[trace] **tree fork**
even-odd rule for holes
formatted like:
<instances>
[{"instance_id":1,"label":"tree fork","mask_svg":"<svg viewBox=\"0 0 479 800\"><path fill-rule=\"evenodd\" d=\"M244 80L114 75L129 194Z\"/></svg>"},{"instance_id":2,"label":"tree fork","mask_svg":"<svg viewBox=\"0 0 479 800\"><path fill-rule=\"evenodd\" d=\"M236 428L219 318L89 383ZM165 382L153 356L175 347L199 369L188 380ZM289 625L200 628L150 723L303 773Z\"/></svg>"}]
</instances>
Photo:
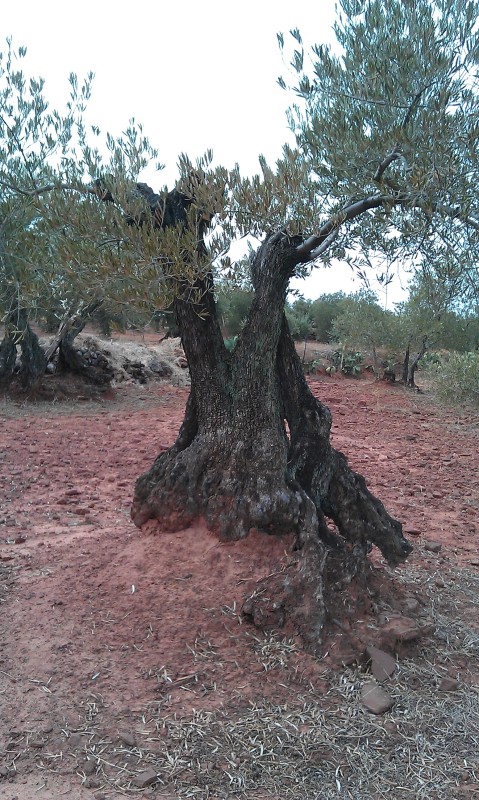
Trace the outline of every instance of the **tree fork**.
<instances>
[{"instance_id":1,"label":"tree fork","mask_svg":"<svg viewBox=\"0 0 479 800\"><path fill-rule=\"evenodd\" d=\"M313 395L308 387L283 312L287 284L297 261L295 241L276 233L264 242L252 263L255 297L249 317L232 354L226 352L217 320L210 278L199 280L196 305L183 296L175 304L191 375L192 389L180 433L173 447L159 456L148 473L137 479L131 517L138 526L155 517L168 529L182 529L200 515L222 539L242 539L253 527L277 535L295 533L296 544L290 565L269 579L245 603L244 611L256 624L281 626L287 617L299 631L307 648L317 652L323 628L337 602L338 591L353 580L364 582L369 569L368 542L374 542L393 565L405 559L412 548L402 535L401 527L367 489L364 479L350 469L344 456L330 446L331 413ZM326 516L336 522L337 534L328 528Z\"/></svg>"}]
</instances>

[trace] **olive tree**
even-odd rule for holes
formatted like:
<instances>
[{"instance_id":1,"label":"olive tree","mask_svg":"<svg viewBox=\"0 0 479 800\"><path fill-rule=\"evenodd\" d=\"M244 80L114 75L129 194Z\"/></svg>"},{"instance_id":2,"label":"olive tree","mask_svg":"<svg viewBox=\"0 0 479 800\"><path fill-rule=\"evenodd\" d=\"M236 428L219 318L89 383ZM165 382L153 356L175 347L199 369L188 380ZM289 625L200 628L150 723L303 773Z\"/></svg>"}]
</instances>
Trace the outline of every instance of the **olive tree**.
<instances>
[{"instance_id":1,"label":"olive tree","mask_svg":"<svg viewBox=\"0 0 479 800\"><path fill-rule=\"evenodd\" d=\"M14 49L8 40L0 57L0 318L5 330L0 347L0 385L6 386L12 380L18 349L20 353L20 379L26 387L41 376L52 353L43 351L31 326L32 320L43 316L56 317L61 329L55 342L66 361L74 358L73 339L107 296L111 303L153 302L158 295L158 282L152 259L148 257L148 240L136 226L130 226L129 236L125 235L125 216L120 207L128 195L129 214L135 214L144 203L141 192L131 193L140 170L157 155L138 126L132 121L120 138L102 137L97 127L88 132L83 115L91 93L92 74L81 84L74 74L70 74L68 98L62 111L50 108L42 78L27 78L22 67L26 52L25 48ZM98 202L109 199L103 175L115 182L117 203Z\"/></svg>"},{"instance_id":2,"label":"olive tree","mask_svg":"<svg viewBox=\"0 0 479 800\"><path fill-rule=\"evenodd\" d=\"M340 305L340 309L332 324L332 334L334 339L341 342L343 358L346 350L350 347L366 349L372 356L375 375L379 378L380 372L380 360L378 354L378 348L389 343L392 318L392 313L385 310L378 304L376 296L368 290L364 290L344 298Z\"/></svg>"},{"instance_id":3,"label":"olive tree","mask_svg":"<svg viewBox=\"0 0 479 800\"><path fill-rule=\"evenodd\" d=\"M194 281L195 299L188 283L174 302L193 383L185 418L177 440L137 482L131 517L139 527L153 517L172 530L186 526L200 514L224 540L243 538L252 527L277 535L295 531L297 539L295 560L283 574L270 577L263 588L247 601L244 609L256 622L292 620L310 649L317 649L338 586L367 570L368 541L378 546L390 564L402 561L411 550L400 527L330 443L331 414L312 394L305 380L285 321L284 302L290 280L311 264L340 257L357 264L372 250L406 258L419 257L427 245L429 258L442 240L455 249L476 252L479 221L476 203L478 101L474 76L477 65L477 3L382 0L341 0L335 29L338 47L317 46L308 60L298 31L294 31L297 106L291 109L290 122L297 136L297 149L287 148L274 169L261 160L262 176L243 180L237 175L227 177L219 218L229 202L235 225L242 232L263 233L264 240L250 264L254 296L249 316L231 353L225 350L213 302L213 272L204 269ZM180 231L197 230L196 256L190 253L186 263L209 261L200 226L190 215L195 206L200 218L208 180L196 197L169 195Z\"/></svg>"},{"instance_id":4,"label":"olive tree","mask_svg":"<svg viewBox=\"0 0 479 800\"><path fill-rule=\"evenodd\" d=\"M156 194L137 182L130 191L118 174L101 174L95 201L110 215L110 231L117 248L106 248L111 260L124 247L125 279L133 297L145 285L172 301L190 371L191 391L177 440L136 483L131 516L138 527L155 518L169 531L183 528L200 515L223 540L243 539L253 527L272 535L295 534L296 542L293 558L283 571L269 575L243 608L257 624L293 624L310 650L319 651L324 626L337 609L341 588L355 579L365 595L370 543L377 546L392 565L403 561L412 550L399 523L369 491L365 481L330 443L331 414L309 389L286 322L284 307L290 280L333 258L344 258L359 266L371 251L419 259L426 246L432 259L444 240L453 250L476 253L479 216L476 205L478 104L474 74L477 68L477 4L445 0L406 2L399 0L340 0L336 27L337 48L314 47L311 61L306 58L298 31L294 31L297 106L291 109L290 122L297 136L297 147L287 147L274 168L260 158L261 175L243 179L238 169L212 168L209 157L194 165L183 156L177 188ZM232 238L254 234L263 240L248 264L254 299L232 352L225 347L215 301L215 281ZM81 255L94 284L100 260ZM139 196L143 203L129 212L128 202ZM127 256L138 246L136 261Z\"/></svg>"}]
</instances>

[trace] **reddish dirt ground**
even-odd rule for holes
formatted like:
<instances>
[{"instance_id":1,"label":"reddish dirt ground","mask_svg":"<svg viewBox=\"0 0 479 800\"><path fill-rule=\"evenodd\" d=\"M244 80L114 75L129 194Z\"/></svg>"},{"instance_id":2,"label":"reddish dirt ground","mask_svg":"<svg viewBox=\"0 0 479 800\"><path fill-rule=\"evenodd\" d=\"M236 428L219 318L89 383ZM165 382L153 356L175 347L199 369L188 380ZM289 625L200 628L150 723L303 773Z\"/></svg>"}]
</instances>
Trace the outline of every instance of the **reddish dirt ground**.
<instances>
[{"instance_id":1,"label":"reddish dirt ground","mask_svg":"<svg viewBox=\"0 0 479 800\"><path fill-rule=\"evenodd\" d=\"M280 704L295 696L304 684L314 684L319 694L328 687L327 665L296 649L289 661L288 684L280 683L274 670L265 670L261 634L240 621L238 611L246 588L275 568L289 541L256 534L241 542L224 546L206 531L201 522L184 532L160 535L137 531L128 518L133 482L176 437L188 391L163 384L145 387L124 387L106 401L19 405L7 400L1 404L0 553L1 647L0 662L0 766L0 798L24 800L64 797L79 799L119 797L82 772L81 737L89 725L110 738L136 730L152 706L168 716L187 714L191 709L239 708L246 700L266 697ZM430 398L366 379L348 380L337 377L312 380L312 387L333 411L333 439L392 514L402 521L416 549L411 561L440 586L459 568L479 571L479 486L477 480L479 425L477 414L451 411L436 406ZM430 540L442 544L439 554L426 549ZM177 797L160 793L154 797Z\"/></svg>"}]
</instances>

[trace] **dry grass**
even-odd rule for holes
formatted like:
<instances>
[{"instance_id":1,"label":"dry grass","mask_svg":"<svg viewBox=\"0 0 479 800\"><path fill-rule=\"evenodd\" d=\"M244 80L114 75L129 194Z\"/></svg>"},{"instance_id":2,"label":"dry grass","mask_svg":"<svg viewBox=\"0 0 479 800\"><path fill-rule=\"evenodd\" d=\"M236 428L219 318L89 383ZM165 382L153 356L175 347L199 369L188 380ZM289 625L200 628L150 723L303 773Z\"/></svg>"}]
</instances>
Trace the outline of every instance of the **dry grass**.
<instances>
[{"instance_id":1,"label":"dry grass","mask_svg":"<svg viewBox=\"0 0 479 800\"><path fill-rule=\"evenodd\" d=\"M168 691L183 685L186 690L196 675L172 681L164 671L156 676L165 689L161 700L139 713L129 728L135 742L101 735L102 698L94 695L84 704L85 724L78 732L82 741L82 759L78 763L78 774L87 786L93 773L95 784L110 797L150 794L158 798L195 798L205 800L236 797L269 800L308 800L392 798L399 800L438 800L479 797L479 575L468 570L454 571L454 584L439 589L424 571L409 566L400 573L407 586L421 585L428 595L437 632L413 658L398 662L397 673L387 686L395 702L390 712L381 716L371 715L360 702L361 686L372 677L360 667L329 675L330 690L324 695L307 685L299 697L287 685L295 643L282 637L251 635L251 645L264 670L275 670L288 701L281 705L261 701L210 712L199 710L184 718L168 715ZM216 658L215 645L200 635L194 648L198 664ZM454 673L454 664L467 665L456 669L460 687L451 693L438 690L440 678ZM43 770L57 770L59 762L58 754L42 755L37 764ZM142 772L152 769L158 778L153 789L137 787Z\"/></svg>"}]
</instances>

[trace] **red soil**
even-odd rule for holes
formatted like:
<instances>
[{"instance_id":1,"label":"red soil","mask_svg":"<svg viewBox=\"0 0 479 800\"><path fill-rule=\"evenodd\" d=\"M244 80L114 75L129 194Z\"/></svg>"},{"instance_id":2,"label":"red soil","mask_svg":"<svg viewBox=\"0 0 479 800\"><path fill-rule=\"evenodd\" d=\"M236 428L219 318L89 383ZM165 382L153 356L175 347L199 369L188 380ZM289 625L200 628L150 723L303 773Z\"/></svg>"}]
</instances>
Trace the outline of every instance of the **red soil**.
<instances>
[{"instance_id":1,"label":"red soil","mask_svg":"<svg viewBox=\"0 0 479 800\"><path fill-rule=\"evenodd\" d=\"M90 720L100 720L105 736L132 729L132 720L156 703L168 714L244 704L245 698L265 697L285 703L307 682L313 681L319 692L328 675L324 664L297 650L287 686L279 683L274 671L264 671L261 654L262 634L243 623L237 613L246 588L273 570L290 543L260 534L230 545L220 544L200 523L178 534L155 535L135 529L128 517L134 479L149 467L156 454L174 442L187 396L186 390L152 384L148 389L123 388L112 399L98 403L18 405L6 401L0 408L3 425L0 434L0 584L2 640L0 659L0 751L9 752L16 737L30 737L31 748L18 759L16 780L0 783L0 797L21 799L58 797L93 798L92 790L81 788L74 761L68 760L67 736ZM453 413L435 406L428 397L366 380L345 380L338 377L313 380L312 387L333 411L333 439L392 514L404 523L416 550L411 558L436 576L465 564L479 569L478 483L473 480L478 465L478 415ZM64 753L64 767L54 776L36 769L44 754ZM439 542L443 547L438 555L424 549L425 540Z\"/></svg>"}]
</instances>

